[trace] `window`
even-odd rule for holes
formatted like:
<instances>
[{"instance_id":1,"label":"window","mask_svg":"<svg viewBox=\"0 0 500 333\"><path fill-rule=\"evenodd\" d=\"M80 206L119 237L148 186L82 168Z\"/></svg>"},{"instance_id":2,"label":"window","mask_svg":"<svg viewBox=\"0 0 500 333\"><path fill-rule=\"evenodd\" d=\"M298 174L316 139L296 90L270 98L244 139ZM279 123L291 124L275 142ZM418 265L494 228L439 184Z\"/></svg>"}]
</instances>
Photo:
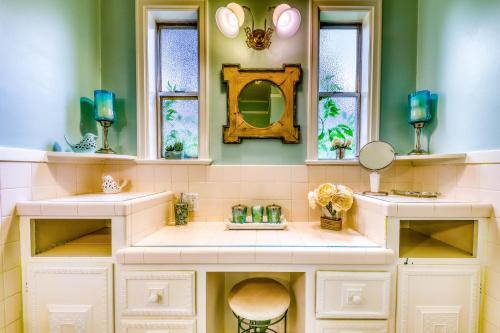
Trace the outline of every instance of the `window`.
<instances>
[{"instance_id":1,"label":"window","mask_svg":"<svg viewBox=\"0 0 500 333\"><path fill-rule=\"evenodd\" d=\"M159 24L158 29L159 40L157 69L159 73L158 90L159 102L158 106L159 116L159 142L157 146L161 148L158 155L164 157L166 146L172 146L177 142L182 142L184 147L184 158L197 158L199 154L199 72L198 29L196 21L191 23Z\"/></svg>"},{"instance_id":2,"label":"window","mask_svg":"<svg viewBox=\"0 0 500 333\"><path fill-rule=\"evenodd\" d=\"M361 79L361 66L360 62L361 56L361 24L341 24L325 23L320 26L319 40L318 101L318 159L334 159L336 152L331 149L333 140L344 142L351 141L350 150L346 151L345 159L356 158L359 146L359 124L361 101L360 87Z\"/></svg>"},{"instance_id":3,"label":"window","mask_svg":"<svg viewBox=\"0 0 500 333\"><path fill-rule=\"evenodd\" d=\"M137 101L137 123L138 159L143 160L152 160L163 159L166 147L178 142L183 142L184 160L180 163L191 164L209 164L208 155L208 129L206 107L206 0L154 0L136 0ZM163 163L179 163L179 162L169 160Z\"/></svg>"},{"instance_id":4,"label":"window","mask_svg":"<svg viewBox=\"0 0 500 333\"><path fill-rule=\"evenodd\" d=\"M341 144L351 141L350 150L345 151L344 159L356 159L360 148L366 143L378 139L380 55L381 9L381 0L313 0L312 10L311 49L311 82L310 107L308 117L307 164L323 164L336 163L337 153L332 147L334 141Z\"/></svg>"}]
</instances>

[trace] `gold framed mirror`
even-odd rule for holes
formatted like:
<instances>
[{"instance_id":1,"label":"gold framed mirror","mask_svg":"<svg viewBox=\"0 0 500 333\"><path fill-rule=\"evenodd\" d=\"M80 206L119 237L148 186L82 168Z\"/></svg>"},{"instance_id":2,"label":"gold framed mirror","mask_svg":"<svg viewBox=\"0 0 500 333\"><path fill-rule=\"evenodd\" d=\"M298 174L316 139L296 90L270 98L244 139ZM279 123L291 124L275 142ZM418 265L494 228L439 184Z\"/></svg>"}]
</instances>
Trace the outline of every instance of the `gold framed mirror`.
<instances>
[{"instance_id":1,"label":"gold framed mirror","mask_svg":"<svg viewBox=\"0 0 500 333\"><path fill-rule=\"evenodd\" d=\"M300 143L300 128L296 123L295 117L296 109L296 86L301 78L301 64L285 64L282 69L241 69L240 65L224 64L222 68L223 81L228 85L228 124L223 126L223 143L241 143L241 138L281 138L283 143L291 144Z\"/></svg>"}]
</instances>

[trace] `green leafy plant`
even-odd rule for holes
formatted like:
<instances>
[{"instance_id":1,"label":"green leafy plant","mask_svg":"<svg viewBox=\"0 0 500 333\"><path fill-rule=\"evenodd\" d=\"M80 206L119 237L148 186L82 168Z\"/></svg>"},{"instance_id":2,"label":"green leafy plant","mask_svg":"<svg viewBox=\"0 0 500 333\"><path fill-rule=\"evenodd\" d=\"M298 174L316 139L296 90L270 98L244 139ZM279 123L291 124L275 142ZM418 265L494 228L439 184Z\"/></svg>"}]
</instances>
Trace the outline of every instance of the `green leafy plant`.
<instances>
[{"instance_id":1,"label":"green leafy plant","mask_svg":"<svg viewBox=\"0 0 500 333\"><path fill-rule=\"evenodd\" d=\"M183 151L184 147L184 144L182 142L178 141L179 142L175 142L174 146L174 150L177 152L179 152Z\"/></svg>"},{"instance_id":2,"label":"green leafy plant","mask_svg":"<svg viewBox=\"0 0 500 333\"><path fill-rule=\"evenodd\" d=\"M175 151L175 149L174 145L167 145L165 148L165 152L170 152Z\"/></svg>"},{"instance_id":3,"label":"green leafy plant","mask_svg":"<svg viewBox=\"0 0 500 333\"><path fill-rule=\"evenodd\" d=\"M320 100L322 104L322 109L318 116L319 123L318 124L318 139L319 149L323 151L335 150L335 146L334 142L342 142L342 148L351 149L351 140L354 134L353 127L349 125L355 120L347 116L347 114L341 110L335 102L332 97L326 97ZM327 124L327 120L339 119L348 121L331 126ZM349 141L349 145L345 144ZM336 145L340 147L340 144Z\"/></svg>"}]
</instances>

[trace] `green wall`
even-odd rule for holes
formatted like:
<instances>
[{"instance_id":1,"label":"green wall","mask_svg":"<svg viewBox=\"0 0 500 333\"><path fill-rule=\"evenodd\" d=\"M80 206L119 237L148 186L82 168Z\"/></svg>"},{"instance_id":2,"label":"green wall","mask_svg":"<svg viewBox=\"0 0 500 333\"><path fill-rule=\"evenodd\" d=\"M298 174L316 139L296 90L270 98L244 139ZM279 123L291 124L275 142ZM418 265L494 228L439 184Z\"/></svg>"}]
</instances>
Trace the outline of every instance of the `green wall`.
<instances>
[{"instance_id":1,"label":"green wall","mask_svg":"<svg viewBox=\"0 0 500 333\"><path fill-rule=\"evenodd\" d=\"M99 0L80 0L76 1L60 0L1 0L0 6L0 146L31 148L46 150L51 148L53 142L57 141L65 148L63 135L67 134L75 141L80 139L81 132L96 131L95 122L90 121L91 113L80 114L79 97L85 95L89 96L95 88L100 86L99 2ZM84 121L80 123L82 116Z\"/></svg>"},{"instance_id":2,"label":"green wall","mask_svg":"<svg viewBox=\"0 0 500 333\"><path fill-rule=\"evenodd\" d=\"M418 0L384 0L382 20L383 24L382 31L381 97L380 108L380 139L390 142L399 154L406 154L411 150L414 143L414 130L406 121L407 94L415 90L416 62L417 49L416 45L417 37L417 22Z\"/></svg>"},{"instance_id":3,"label":"green wall","mask_svg":"<svg viewBox=\"0 0 500 333\"><path fill-rule=\"evenodd\" d=\"M424 132L430 140L430 149L432 153L449 152L462 152L500 148L500 136L498 128L500 121L500 15L500 0L420 0L419 8L417 86L422 89L429 89L439 94L438 107L435 120Z\"/></svg>"},{"instance_id":4,"label":"green wall","mask_svg":"<svg viewBox=\"0 0 500 333\"><path fill-rule=\"evenodd\" d=\"M209 99L210 121L210 154L216 164L303 164L306 157L306 147L307 97L308 91L307 78L309 74L307 48L306 48L308 37L308 2L301 0L288 1L290 5L296 7L300 10L302 17L301 27L296 35L289 39L283 40L275 36L269 49L262 51L256 51L247 47L245 43L245 35L242 30L236 39L229 39L222 35L217 28L215 21L215 13L218 7L226 5L229 1L223 0L210 0L208 13L209 17ZM227 118L227 95L226 86L222 83L220 71L223 63L238 63L244 68L281 68L283 63L301 63L303 72L302 83L298 84L297 105L297 122L301 129L301 144L284 145L278 140L243 139L242 144L222 144L222 126L226 124ZM238 4L250 6L255 14L257 27L264 27L263 19L269 6L276 4L275 0L258 1L239 1Z\"/></svg>"},{"instance_id":5,"label":"green wall","mask_svg":"<svg viewBox=\"0 0 500 333\"><path fill-rule=\"evenodd\" d=\"M309 15L308 1L302 0L289 1L290 5L295 6L302 12L302 25L298 33L290 39L284 40L275 37L269 50L255 51L248 48L245 43L245 35L242 30L236 39L228 39L218 31L214 19L217 8L227 4L227 0L210 0L208 5L209 25L208 29L209 55L209 88L210 152L215 164L303 164L306 157L306 146L307 78L309 74L307 52L308 32L307 28ZM223 63L238 63L245 67L281 67L283 63L295 63L301 63L303 70L303 82L298 86L297 111L298 123L301 127L301 143L297 145L283 145L280 140L245 140L239 145L222 144L222 127L226 122L226 86L222 84L220 72ZM417 0L384 0L383 9L381 108L381 138L394 144L399 152L406 153L413 146L413 130L406 122L405 111L407 94L415 90L417 11ZM135 153L135 140L136 126L134 117L136 96L135 91L135 63L133 26L134 18L134 0L102 0L102 25L103 71L102 80L104 88L115 89L124 102L127 116L126 123L122 125L119 144L126 153ZM257 19L256 26L263 26L263 17L268 6L275 4L274 0L257 1L246 0L238 3L250 6L254 11ZM116 33L119 40L112 40Z\"/></svg>"},{"instance_id":6,"label":"green wall","mask_svg":"<svg viewBox=\"0 0 500 333\"><path fill-rule=\"evenodd\" d=\"M135 6L133 0L126 1L122 0L101 0L101 32L102 88L116 93L117 99L117 114L118 120L110 129L110 145L120 153L135 155L137 143L136 118L136 83L135 32Z\"/></svg>"},{"instance_id":7,"label":"green wall","mask_svg":"<svg viewBox=\"0 0 500 333\"><path fill-rule=\"evenodd\" d=\"M95 122L86 122L79 127L81 117L78 102L80 96L91 96L93 90L100 87L117 92L119 121L111 128L110 143L119 153L136 154L136 89L134 0L81 0L77 1L55 0L3 0L0 4L0 43L13 47L0 49L1 60L0 97L0 145L48 149L54 140L62 142L62 134L69 133L74 140L87 130L96 130ZM227 0L210 0L208 5L209 25L209 91L210 152L216 164L302 164L306 157L307 78L309 74L307 49L308 35L308 0L295 0L288 2L302 12L302 25L298 33L290 39L282 40L275 36L269 50L257 51L246 48L244 31L234 40L224 37L217 29L214 18L217 7L227 4ZM226 145L222 143L222 127L226 122L226 86L222 84L220 72L223 63L239 63L244 67L281 67L283 63L301 63L303 70L303 81L298 85L297 117L301 130L301 143L296 145L283 145L280 140L245 140L239 145ZM383 0L383 19L381 98L381 138L394 144L399 152L404 153L411 148L413 141L412 129L406 124L405 115L406 95L415 88L417 0ZM275 1L267 0L258 2L247 0L239 3L251 6L257 18L256 25L262 27L265 10ZM35 22L38 28L23 24L21 22Z\"/></svg>"}]
</instances>

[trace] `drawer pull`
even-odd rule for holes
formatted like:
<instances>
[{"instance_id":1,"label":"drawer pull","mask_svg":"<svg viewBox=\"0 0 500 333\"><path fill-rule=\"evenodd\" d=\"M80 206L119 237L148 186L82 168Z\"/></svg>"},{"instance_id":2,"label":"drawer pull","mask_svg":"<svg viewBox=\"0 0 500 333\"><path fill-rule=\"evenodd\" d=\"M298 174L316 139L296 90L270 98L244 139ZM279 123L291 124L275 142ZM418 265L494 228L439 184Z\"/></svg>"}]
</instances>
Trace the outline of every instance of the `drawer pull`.
<instances>
[{"instance_id":1,"label":"drawer pull","mask_svg":"<svg viewBox=\"0 0 500 333\"><path fill-rule=\"evenodd\" d=\"M350 301L351 304L354 305L360 305L362 302L362 297L359 295L352 295Z\"/></svg>"},{"instance_id":2,"label":"drawer pull","mask_svg":"<svg viewBox=\"0 0 500 333\"><path fill-rule=\"evenodd\" d=\"M148 301L149 303L156 304L160 303L162 296L163 296L161 291L156 290L152 290L149 296Z\"/></svg>"}]
</instances>

